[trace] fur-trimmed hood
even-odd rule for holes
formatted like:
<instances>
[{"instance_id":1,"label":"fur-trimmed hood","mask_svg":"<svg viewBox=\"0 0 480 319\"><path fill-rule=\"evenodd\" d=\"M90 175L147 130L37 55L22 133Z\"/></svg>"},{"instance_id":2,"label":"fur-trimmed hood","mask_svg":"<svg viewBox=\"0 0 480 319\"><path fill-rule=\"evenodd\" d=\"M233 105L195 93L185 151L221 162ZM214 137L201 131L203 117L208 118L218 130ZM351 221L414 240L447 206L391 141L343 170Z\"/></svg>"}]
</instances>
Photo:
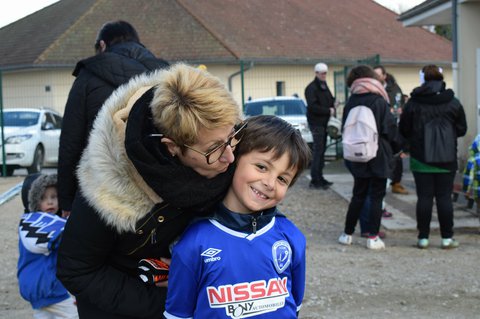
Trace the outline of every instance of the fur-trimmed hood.
<instances>
[{"instance_id":1,"label":"fur-trimmed hood","mask_svg":"<svg viewBox=\"0 0 480 319\"><path fill-rule=\"evenodd\" d=\"M135 169L127 156L124 143L127 118L133 103L146 91L160 82L162 77L162 70L158 70L148 74L143 74L134 78L114 91L104 104L98 114L93 126L88 144L82 156L77 172L81 192L92 207L97 210L101 218L109 225L115 228L120 232L134 230L136 222L148 214L154 205L162 200L145 182Z\"/></svg>"},{"instance_id":2,"label":"fur-trimmed hood","mask_svg":"<svg viewBox=\"0 0 480 319\"><path fill-rule=\"evenodd\" d=\"M179 64L172 67L137 76L113 92L103 105L94 122L87 146L82 156L77 173L81 192L90 206L94 208L103 221L120 233L134 231L145 222L144 217L150 217L149 213L156 204L166 202L175 210L197 214L208 211L212 206L223 198L233 177L234 165L230 165L226 171L211 178L207 178L172 155L164 144L155 135L159 133L162 113L157 111L164 105L155 101L169 91L163 86L174 78L181 79L193 71L195 76L201 78L211 76L184 64ZM218 97L230 99L230 95L220 90ZM196 90L202 91L203 87L192 85L192 93ZM213 83L219 80L212 78ZM236 103L229 106L236 107Z\"/></svg>"},{"instance_id":3,"label":"fur-trimmed hood","mask_svg":"<svg viewBox=\"0 0 480 319\"><path fill-rule=\"evenodd\" d=\"M43 195L48 187L52 186L57 187L57 174L42 174L37 177L32 183L29 190L28 195L28 207L31 212L35 212L40 211L40 202Z\"/></svg>"}]
</instances>

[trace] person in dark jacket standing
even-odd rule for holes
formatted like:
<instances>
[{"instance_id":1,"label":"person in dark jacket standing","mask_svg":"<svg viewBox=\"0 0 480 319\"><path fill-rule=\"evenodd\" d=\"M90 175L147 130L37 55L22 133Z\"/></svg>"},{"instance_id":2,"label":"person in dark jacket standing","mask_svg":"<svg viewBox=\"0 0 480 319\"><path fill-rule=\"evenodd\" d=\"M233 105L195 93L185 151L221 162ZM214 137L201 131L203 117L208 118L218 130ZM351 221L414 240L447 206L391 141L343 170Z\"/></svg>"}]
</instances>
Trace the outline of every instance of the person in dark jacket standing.
<instances>
[{"instance_id":1,"label":"person in dark jacket standing","mask_svg":"<svg viewBox=\"0 0 480 319\"><path fill-rule=\"evenodd\" d=\"M127 22L119 20L105 23L99 32L95 44L95 55L86 59L79 61L74 69L73 74L76 78L71 88L65 109L60 139L58 173L59 205L64 212L63 216L67 217L71 209L78 184L75 172L82 153L87 144L88 136L95 118L101 106L114 90L134 76L139 74L168 66L168 62L157 58L147 49L141 43L137 32L132 25Z\"/></svg>"},{"instance_id":2,"label":"person in dark jacket standing","mask_svg":"<svg viewBox=\"0 0 480 319\"><path fill-rule=\"evenodd\" d=\"M169 247L183 231L192 219L208 212L223 198L231 182L234 170L234 148L240 142L242 131L240 107L220 80L207 72L184 64L176 64L171 67L135 77L117 89L107 100L96 117L87 146L81 158L78 171L80 189L75 198L59 250L57 265L57 276L67 289L76 296L80 319L160 318L165 306L166 288L144 283L138 275L138 262L145 258L171 258Z\"/></svg>"},{"instance_id":3,"label":"person in dark jacket standing","mask_svg":"<svg viewBox=\"0 0 480 319\"><path fill-rule=\"evenodd\" d=\"M366 198L370 195L370 209L368 223L369 234L367 240L367 249L381 249L385 248L384 242L378 237L382 214L382 201L386 192L386 182L391 172L393 161L393 150L397 150L398 131L395 118L390 111L387 94L378 76L372 68L366 65L358 65L351 70L347 78L347 84L350 89L351 94L345 106L342 121L342 130L350 110L359 105L364 105L371 109L376 121L378 136L378 149L376 157L367 162L354 162L346 160L346 164L354 178L353 194L347 211L344 231L338 239L340 244L351 245L353 234Z\"/></svg>"},{"instance_id":4,"label":"person in dark jacket standing","mask_svg":"<svg viewBox=\"0 0 480 319\"><path fill-rule=\"evenodd\" d=\"M393 75L389 73L387 73L385 67L382 65L375 65L374 69L380 77L384 85L386 91L389 97L389 101L391 110L398 122L400 116L402 112L403 107L405 103L405 97L401 89ZM392 172L391 181L391 187L392 193L403 194L405 195L409 193L401 183L403 172L403 158L407 155L401 152L395 155L395 163L394 168ZM391 213L387 212L385 212L389 214L391 218Z\"/></svg>"},{"instance_id":5,"label":"person in dark jacket standing","mask_svg":"<svg viewBox=\"0 0 480 319\"><path fill-rule=\"evenodd\" d=\"M455 98L453 90L446 88L443 75L440 68L434 65L427 65L422 68L421 79L425 83L413 90L401 116L399 126L401 134L408 140L410 147L410 168L414 176L417 194L416 216L417 220L418 238L417 246L422 249L428 248L431 217L434 197L436 205L442 240L441 247L445 249L458 247L458 243L453 237L453 214L452 195L455 173L458 169L457 158L457 138L465 135L467 130L466 118L463 107L459 101ZM428 153L433 153L437 144L426 137L429 131L426 127L430 126L433 120L442 120L442 132L446 138L450 138L453 140L442 140L439 149L448 150L451 160L432 160L427 158ZM448 144L452 145L449 151L447 147Z\"/></svg>"},{"instance_id":6,"label":"person in dark jacket standing","mask_svg":"<svg viewBox=\"0 0 480 319\"><path fill-rule=\"evenodd\" d=\"M307 104L307 120L313 139L313 144L311 170L311 178L310 187L317 189L326 189L334 183L326 180L323 175L324 161L324 156L326 148L327 134L327 124L329 119L335 112L335 99L327 85L326 78L328 70L328 66L324 63L319 63L314 66L315 78L305 89L305 96Z\"/></svg>"}]
</instances>

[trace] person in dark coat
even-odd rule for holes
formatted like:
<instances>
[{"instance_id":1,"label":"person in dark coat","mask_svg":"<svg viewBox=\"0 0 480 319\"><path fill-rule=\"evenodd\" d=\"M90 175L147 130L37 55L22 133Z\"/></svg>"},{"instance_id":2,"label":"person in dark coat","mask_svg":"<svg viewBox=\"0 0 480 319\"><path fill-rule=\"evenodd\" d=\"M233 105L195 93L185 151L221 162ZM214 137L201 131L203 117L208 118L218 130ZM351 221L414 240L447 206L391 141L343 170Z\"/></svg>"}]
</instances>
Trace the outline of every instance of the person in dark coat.
<instances>
[{"instance_id":1,"label":"person in dark coat","mask_svg":"<svg viewBox=\"0 0 480 319\"><path fill-rule=\"evenodd\" d=\"M119 20L106 23L100 30L95 43L96 55L78 62L73 72L75 79L69 94L65 109L60 138L59 152L58 173L59 204L64 212L63 217L67 217L71 208L78 185L76 174L76 169L83 150L87 144L88 136L95 118L101 106L114 90L134 76L139 74L168 66L168 62L157 58L146 48L142 45L136 31L132 25L127 22Z\"/></svg>"},{"instance_id":2,"label":"person in dark coat","mask_svg":"<svg viewBox=\"0 0 480 319\"><path fill-rule=\"evenodd\" d=\"M466 135L467 125L464 109L459 100L455 98L453 90L447 88L440 68L434 65L427 65L422 68L421 79L425 83L413 90L401 116L399 126L400 132L408 141L410 148L410 168L414 176L417 194L416 215L417 220L418 238L417 246L422 249L428 248L429 244L430 223L432 215L433 199L435 199L442 240L441 247L446 249L458 247L458 243L453 237L453 214L452 195L455 173L458 169L457 158L457 138ZM432 119L444 118L452 127L453 148L450 161L432 162L427 161L425 154L426 143L431 147L432 142L426 141L425 127Z\"/></svg>"},{"instance_id":3,"label":"person in dark coat","mask_svg":"<svg viewBox=\"0 0 480 319\"><path fill-rule=\"evenodd\" d=\"M374 69L381 78L381 79L384 84L385 89L389 97L389 101L392 112L398 121L405 103L405 97L402 91L395 78L392 74L388 73L383 65L375 65ZM402 152L395 155L395 164L390 178L391 180L391 187L392 193L403 194L405 195L409 193L406 188L401 184L401 181L403 173L403 159L406 155ZM391 213L389 213L389 217L391 217Z\"/></svg>"},{"instance_id":4,"label":"person in dark coat","mask_svg":"<svg viewBox=\"0 0 480 319\"><path fill-rule=\"evenodd\" d=\"M108 98L95 119L88 144L81 158L78 171L80 190L77 194L63 236L58 255L57 276L68 290L76 296L80 318L92 319L161 318L165 306L166 288L144 283L138 273L138 261L147 258L171 258L169 248L193 218L204 215L225 196L233 175L234 147L241 138L241 109L221 81L207 72L184 64L176 64L169 68L136 77L120 87Z\"/></svg>"},{"instance_id":5,"label":"person in dark coat","mask_svg":"<svg viewBox=\"0 0 480 319\"><path fill-rule=\"evenodd\" d=\"M313 81L309 83L305 90L305 97L307 104L307 120L313 139L313 144L311 168L311 181L309 187L317 189L326 189L334 183L325 179L323 175L324 161L324 157L326 149L327 133L327 124L331 115L335 114L335 100L327 84L326 79L328 67L325 63L319 63L314 66L315 76Z\"/></svg>"},{"instance_id":6,"label":"person in dark coat","mask_svg":"<svg viewBox=\"0 0 480 319\"><path fill-rule=\"evenodd\" d=\"M347 245L352 244L352 237L367 195L370 196L369 233L367 240L367 249L383 249L385 245L378 235L380 227L382 214L382 201L386 192L386 181L390 175L393 163L393 150L397 151L398 131L395 118L390 111L387 94L378 76L372 68L366 65L358 65L351 70L347 78L347 84L350 89L351 94L345 106L342 121L342 130L351 109L359 105L364 105L371 109L376 121L379 138L377 156L366 163L354 162L346 160L346 164L354 178L353 194L347 211L344 232L339 238L339 243Z\"/></svg>"}]
</instances>

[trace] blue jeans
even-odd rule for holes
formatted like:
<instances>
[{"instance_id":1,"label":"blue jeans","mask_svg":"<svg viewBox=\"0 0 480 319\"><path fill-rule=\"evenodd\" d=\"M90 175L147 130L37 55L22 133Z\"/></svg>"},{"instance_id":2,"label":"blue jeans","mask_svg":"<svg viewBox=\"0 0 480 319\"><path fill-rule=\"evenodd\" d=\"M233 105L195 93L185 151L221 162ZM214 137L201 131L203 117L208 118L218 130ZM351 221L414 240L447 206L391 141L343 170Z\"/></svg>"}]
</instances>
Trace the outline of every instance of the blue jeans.
<instances>
[{"instance_id":1,"label":"blue jeans","mask_svg":"<svg viewBox=\"0 0 480 319\"><path fill-rule=\"evenodd\" d=\"M314 126L310 125L309 127L312 134L313 140L312 160L311 165L311 184L321 185L324 181L323 173L324 163L324 157L326 145L327 136L326 131L326 127L320 126Z\"/></svg>"},{"instance_id":2,"label":"blue jeans","mask_svg":"<svg viewBox=\"0 0 480 319\"><path fill-rule=\"evenodd\" d=\"M369 222L370 213L371 205L371 200L370 195L371 189L369 186L367 198L366 197L360 213L359 220L360 227L361 233L368 233L370 232L368 224ZM350 166L348 162L344 161L345 165L350 172L351 172Z\"/></svg>"},{"instance_id":3,"label":"blue jeans","mask_svg":"<svg viewBox=\"0 0 480 319\"><path fill-rule=\"evenodd\" d=\"M371 202L370 206L368 222L368 231L370 235L375 236L378 234L380 228L382 213L382 203L386 190L386 178L371 177L369 178L354 178L353 195L350 202L346 216L344 232L349 235L353 234L355 230L355 227L360 217L360 215L367 197L369 197Z\"/></svg>"}]
</instances>

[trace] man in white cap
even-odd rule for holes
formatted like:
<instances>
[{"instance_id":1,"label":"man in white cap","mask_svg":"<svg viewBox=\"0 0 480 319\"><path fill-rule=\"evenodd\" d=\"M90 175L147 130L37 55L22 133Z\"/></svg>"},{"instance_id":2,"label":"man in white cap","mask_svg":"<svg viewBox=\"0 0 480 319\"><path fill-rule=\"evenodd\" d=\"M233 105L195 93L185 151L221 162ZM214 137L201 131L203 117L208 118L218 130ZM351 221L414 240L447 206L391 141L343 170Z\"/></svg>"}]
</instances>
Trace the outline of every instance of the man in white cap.
<instances>
[{"instance_id":1,"label":"man in white cap","mask_svg":"<svg viewBox=\"0 0 480 319\"><path fill-rule=\"evenodd\" d=\"M335 98L330 91L326 82L326 78L328 70L328 66L324 63L317 63L314 68L315 74L315 79L305 88L305 96L307 104L307 119L313 138L313 147L311 169L311 181L309 187L317 189L326 189L334 183L328 181L323 177L324 157L326 146L327 133L326 130L329 117L334 114L335 110L334 106Z\"/></svg>"}]
</instances>

